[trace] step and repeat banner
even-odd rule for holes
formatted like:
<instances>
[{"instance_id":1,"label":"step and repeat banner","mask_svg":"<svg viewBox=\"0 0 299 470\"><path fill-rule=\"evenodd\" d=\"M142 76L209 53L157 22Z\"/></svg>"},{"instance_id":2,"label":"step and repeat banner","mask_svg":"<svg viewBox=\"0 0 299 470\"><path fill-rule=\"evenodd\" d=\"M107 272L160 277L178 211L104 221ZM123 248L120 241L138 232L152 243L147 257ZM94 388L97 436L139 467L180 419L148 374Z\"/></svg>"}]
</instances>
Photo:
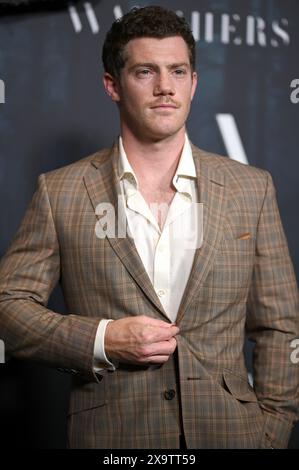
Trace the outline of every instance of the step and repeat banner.
<instances>
[{"instance_id":1,"label":"step and repeat banner","mask_svg":"<svg viewBox=\"0 0 299 470\"><path fill-rule=\"evenodd\" d=\"M199 147L268 170L273 176L282 218L296 272L299 273L299 228L298 213L299 191L299 62L299 0L247 0L113 1L4 1L0 0L0 201L1 207L0 256L4 253L21 220L22 216L35 188L37 175L76 161L104 147L111 145L119 133L117 110L104 92L101 79L102 73L101 50L105 35L112 22L134 7L156 4L167 7L186 17L192 28L197 45L197 70L199 74L199 83L188 122L189 137ZM23 447L44 448L65 447L69 378L62 373L37 365L12 360L0 365L0 404L1 442ZM56 287L48 305L55 310L66 314L60 289ZM299 425L293 431L290 447L299 448ZM249 375L251 344L246 345ZM3 349L0 345L0 363L3 358Z\"/></svg>"}]
</instances>

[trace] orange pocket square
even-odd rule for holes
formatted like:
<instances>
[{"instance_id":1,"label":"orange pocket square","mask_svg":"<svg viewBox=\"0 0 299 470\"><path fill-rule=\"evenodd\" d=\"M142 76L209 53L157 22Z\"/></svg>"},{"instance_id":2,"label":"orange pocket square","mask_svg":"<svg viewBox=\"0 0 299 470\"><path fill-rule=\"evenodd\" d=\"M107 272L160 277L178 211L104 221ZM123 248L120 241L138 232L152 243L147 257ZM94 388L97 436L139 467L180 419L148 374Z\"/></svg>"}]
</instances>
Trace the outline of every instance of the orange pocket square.
<instances>
[{"instance_id":1,"label":"orange pocket square","mask_svg":"<svg viewBox=\"0 0 299 470\"><path fill-rule=\"evenodd\" d=\"M251 234L249 232L245 232L247 233L244 233L238 236L237 239L240 240L246 240L251 238Z\"/></svg>"}]
</instances>

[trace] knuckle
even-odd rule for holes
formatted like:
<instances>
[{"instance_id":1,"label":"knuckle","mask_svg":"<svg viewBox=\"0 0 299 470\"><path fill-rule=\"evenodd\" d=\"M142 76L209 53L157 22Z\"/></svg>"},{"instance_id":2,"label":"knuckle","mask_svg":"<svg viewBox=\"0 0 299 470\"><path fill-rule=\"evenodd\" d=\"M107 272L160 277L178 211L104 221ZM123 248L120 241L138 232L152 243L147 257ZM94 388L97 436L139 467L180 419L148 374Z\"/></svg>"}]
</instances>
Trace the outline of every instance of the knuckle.
<instances>
[{"instance_id":1,"label":"knuckle","mask_svg":"<svg viewBox=\"0 0 299 470\"><path fill-rule=\"evenodd\" d=\"M142 330L140 334L140 339L142 343L147 343L151 342L151 334L146 330Z\"/></svg>"},{"instance_id":2,"label":"knuckle","mask_svg":"<svg viewBox=\"0 0 299 470\"><path fill-rule=\"evenodd\" d=\"M141 345L138 349L139 356L143 357L147 357L150 353L149 349L147 345Z\"/></svg>"},{"instance_id":3,"label":"knuckle","mask_svg":"<svg viewBox=\"0 0 299 470\"><path fill-rule=\"evenodd\" d=\"M150 344L154 343L155 339L154 334L151 332L147 332L145 341L149 344Z\"/></svg>"}]
</instances>

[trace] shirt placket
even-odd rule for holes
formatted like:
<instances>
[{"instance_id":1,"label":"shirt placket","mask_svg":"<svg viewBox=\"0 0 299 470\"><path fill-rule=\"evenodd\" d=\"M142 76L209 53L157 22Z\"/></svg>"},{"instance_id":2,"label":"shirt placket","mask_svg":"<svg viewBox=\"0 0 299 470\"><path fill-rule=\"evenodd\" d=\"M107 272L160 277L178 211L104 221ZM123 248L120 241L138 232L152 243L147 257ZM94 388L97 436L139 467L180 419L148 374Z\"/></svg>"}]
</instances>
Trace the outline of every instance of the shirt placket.
<instances>
[{"instance_id":1,"label":"shirt placket","mask_svg":"<svg viewBox=\"0 0 299 470\"><path fill-rule=\"evenodd\" d=\"M171 320L172 320L170 311L169 313L170 291L171 291L170 286L171 279L170 278L170 263L171 265L170 255L171 253L169 243L169 227L164 227L159 237L155 248L154 261L154 275L153 282L154 288L163 306L165 311Z\"/></svg>"}]
</instances>

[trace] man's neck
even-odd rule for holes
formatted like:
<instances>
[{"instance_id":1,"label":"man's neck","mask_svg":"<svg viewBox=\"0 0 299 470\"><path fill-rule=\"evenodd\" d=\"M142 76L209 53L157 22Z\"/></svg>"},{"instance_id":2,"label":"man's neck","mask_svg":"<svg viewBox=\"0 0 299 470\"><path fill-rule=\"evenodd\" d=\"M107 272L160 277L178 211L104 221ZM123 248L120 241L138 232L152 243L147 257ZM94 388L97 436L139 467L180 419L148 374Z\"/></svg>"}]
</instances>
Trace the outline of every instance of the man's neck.
<instances>
[{"instance_id":1,"label":"man's neck","mask_svg":"<svg viewBox=\"0 0 299 470\"><path fill-rule=\"evenodd\" d=\"M171 187L171 183L177 167L185 141L185 129L181 129L178 133L173 136L167 138L159 141L147 142L143 142L126 132L122 132L122 136L123 144L128 160L134 171L141 187L149 187L153 190L161 190L168 191Z\"/></svg>"}]
</instances>

